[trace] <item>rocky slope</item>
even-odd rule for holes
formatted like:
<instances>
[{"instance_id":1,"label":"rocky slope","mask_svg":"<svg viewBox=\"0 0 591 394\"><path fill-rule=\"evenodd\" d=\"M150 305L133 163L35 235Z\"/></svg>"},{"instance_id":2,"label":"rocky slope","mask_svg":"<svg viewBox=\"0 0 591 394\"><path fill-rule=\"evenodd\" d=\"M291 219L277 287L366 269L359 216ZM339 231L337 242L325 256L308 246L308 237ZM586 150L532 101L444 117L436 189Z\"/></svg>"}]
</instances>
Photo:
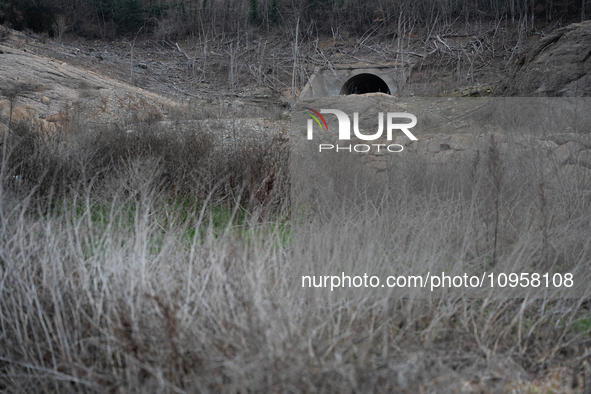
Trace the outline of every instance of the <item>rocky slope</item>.
<instances>
[{"instance_id":1,"label":"rocky slope","mask_svg":"<svg viewBox=\"0 0 591 394\"><path fill-rule=\"evenodd\" d=\"M19 44L22 33L12 31L0 44L0 86L4 97L0 97L0 115L6 124L8 120L15 122L26 120L33 120L48 130L54 130L53 124L82 119L97 124L115 122L120 122L131 117L141 120L161 119L167 108L174 107L176 103L146 90L128 85L88 70L72 66L64 62L38 55ZM11 104L13 108L12 117L10 113Z\"/></svg>"},{"instance_id":2,"label":"rocky slope","mask_svg":"<svg viewBox=\"0 0 591 394\"><path fill-rule=\"evenodd\" d=\"M527 51L516 61L515 68L506 82L500 88L498 93L507 96L566 96L570 97L591 96L591 20L583 23L572 24L560 29L541 40L537 45Z\"/></svg>"}]
</instances>

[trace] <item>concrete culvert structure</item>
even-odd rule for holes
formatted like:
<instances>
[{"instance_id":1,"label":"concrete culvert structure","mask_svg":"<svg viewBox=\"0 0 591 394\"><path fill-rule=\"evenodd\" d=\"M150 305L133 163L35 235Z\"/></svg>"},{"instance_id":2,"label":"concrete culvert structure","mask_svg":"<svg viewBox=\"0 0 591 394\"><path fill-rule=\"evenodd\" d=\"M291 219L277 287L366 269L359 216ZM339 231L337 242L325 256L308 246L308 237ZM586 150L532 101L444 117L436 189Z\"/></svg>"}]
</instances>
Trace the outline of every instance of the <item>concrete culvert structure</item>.
<instances>
[{"instance_id":1,"label":"concrete culvert structure","mask_svg":"<svg viewBox=\"0 0 591 394\"><path fill-rule=\"evenodd\" d=\"M380 92L384 94L392 95L396 95L398 91L405 83L409 65L397 64L389 64L391 65L369 66L355 66L351 65L341 66L335 66L328 68L318 68L310 77L299 97L300 100L308 100L317 98L344 95L374 93Z\"/></svg>"},{"instance_id":2,"label":"concrete culvert structure","mask_svg":"<svg viewBox=\"0 0 591 394\"><path fill-rule=\"evenodd\" d=\"M359 74L351 78L345 83L341 89L340 94L341 95L362 94L379 92L389 94L391 94L389 87L384 80L376 75L367 73Z\"/></svg>"}]
</instances>

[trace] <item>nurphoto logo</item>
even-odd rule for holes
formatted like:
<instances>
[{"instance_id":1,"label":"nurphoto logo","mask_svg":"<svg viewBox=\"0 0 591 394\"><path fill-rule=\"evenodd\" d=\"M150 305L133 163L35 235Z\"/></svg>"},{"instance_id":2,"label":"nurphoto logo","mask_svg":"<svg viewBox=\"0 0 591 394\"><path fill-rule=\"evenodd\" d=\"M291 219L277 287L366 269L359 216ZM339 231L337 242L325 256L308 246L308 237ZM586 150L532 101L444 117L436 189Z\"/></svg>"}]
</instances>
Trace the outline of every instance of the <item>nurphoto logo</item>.
<instances>
[{"instance_id":1,"label":"nurphoto logo","mask_svg":"<svg viewBox=\"0 0 591 394\"><path fill-rule=\"evenodd\" d=\"M349 117L345 112L335 109L321 109L320 112L308 107L304 107L305 113L311 117L307 123L307 140L313 140L314 130L314 120L321 131L330 132L326 121L322 114L332 114L336 116L338 121L338 141L351 141L351 122ZM393 130L401 130L410 140L415 141L419 140L408 130L417 124L417 119L415 115L408 113L398 112L386 113L386 137L387 141L392 141ZM378 143L368 144L344 145L323 143L319 145L319 152L334 150L339 151L364 153L375 149L376 152L385 151L393 153L403 152L403 146L399 144L388 144ZM384 129L384 113L380 112L378 115L378 131L374 134L364 134L359 131L359 116L358 112L353 112L353 130L356 137L361 140L366 141L375 141L382 137ZM404 123L394 123L394 119L406 119L411 121Z\"/></svg>"}]
</instances>

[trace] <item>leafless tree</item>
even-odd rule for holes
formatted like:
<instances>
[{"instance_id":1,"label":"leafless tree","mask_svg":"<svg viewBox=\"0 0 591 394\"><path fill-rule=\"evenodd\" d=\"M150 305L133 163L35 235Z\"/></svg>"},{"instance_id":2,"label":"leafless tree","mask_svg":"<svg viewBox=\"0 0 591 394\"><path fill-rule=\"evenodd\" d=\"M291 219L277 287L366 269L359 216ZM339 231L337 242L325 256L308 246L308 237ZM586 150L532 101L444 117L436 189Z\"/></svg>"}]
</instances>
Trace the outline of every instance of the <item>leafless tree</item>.
<instances>
[{"instance_id":1,"label":"leafless tree","mask_svg":"<svg viewBox=\"0 0 591 394\"><path fill-rule=\"evenodd\" d=\"M66 16L62 14L59 14L54 17L54 20L52 24L52 28L55 36L60 43L62 42L63 36L67 30L68 28Z\"/></svg>"}]
</instances>

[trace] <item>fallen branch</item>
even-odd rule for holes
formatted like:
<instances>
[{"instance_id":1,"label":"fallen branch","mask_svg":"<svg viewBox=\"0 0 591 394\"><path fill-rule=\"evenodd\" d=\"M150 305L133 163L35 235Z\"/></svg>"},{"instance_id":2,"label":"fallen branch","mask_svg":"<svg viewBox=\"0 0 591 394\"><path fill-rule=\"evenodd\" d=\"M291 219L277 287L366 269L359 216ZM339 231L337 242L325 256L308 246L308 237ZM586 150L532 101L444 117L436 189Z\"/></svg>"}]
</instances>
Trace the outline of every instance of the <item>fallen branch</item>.
<instances>
[{"instance_id":1,"label":"fallen branch","mask_svg":"<svg viewBox=\"0 0 591 394\"><path fill-rule=\"evenodd\" d=\"M180 47L178 44L179 43L175 43L177 49L185 56L187 60L194 60L188 56Z\"/></svg>"},{"instance_id":2,"label":"fallen branch","mask_svg":"<svg viewBox=\"0 0 591 394\"><path fill-rule=\"evenodd\" d=\"M443 44L449 51L453 53L454 51L450 48L448 44L439 37L439 35L436 35L437 40Z\"/></svg>"}]
</instances>

